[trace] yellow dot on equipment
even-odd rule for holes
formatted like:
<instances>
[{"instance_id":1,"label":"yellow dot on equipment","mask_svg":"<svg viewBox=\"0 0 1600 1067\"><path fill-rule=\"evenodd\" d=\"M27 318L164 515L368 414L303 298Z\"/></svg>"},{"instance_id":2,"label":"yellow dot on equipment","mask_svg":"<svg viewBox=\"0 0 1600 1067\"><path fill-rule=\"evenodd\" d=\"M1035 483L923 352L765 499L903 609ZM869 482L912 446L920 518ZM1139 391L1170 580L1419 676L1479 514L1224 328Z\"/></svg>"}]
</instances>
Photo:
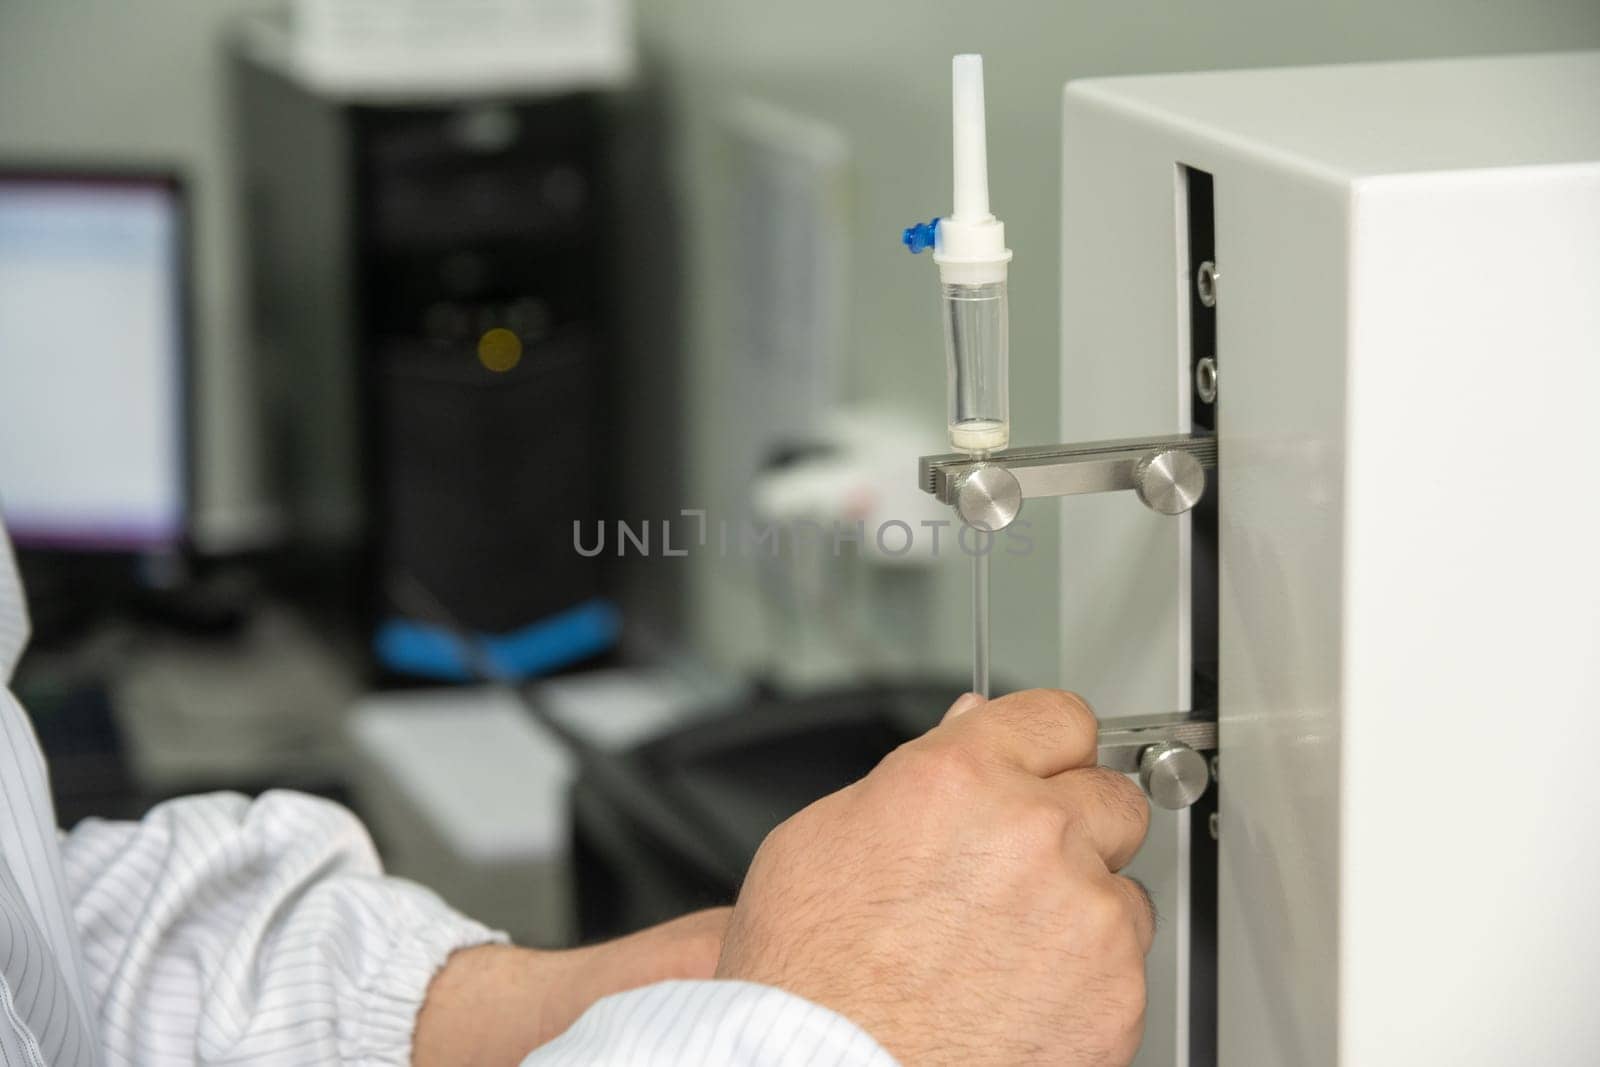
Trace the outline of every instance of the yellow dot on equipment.
<instances>
[{"instance_id":1,"label":"yellow dot on equipment","mask_svg":"<svg viewBox=\"0 0 1600 1067\"><path fill-rule=\"evenodd\" d=\"M507 328L494 328L485 332L478 341L477 350L479 360L486 369L497 373L509 371L519 363L523 353L522 343L517 334Z\"/></svg>"}]
</instances>

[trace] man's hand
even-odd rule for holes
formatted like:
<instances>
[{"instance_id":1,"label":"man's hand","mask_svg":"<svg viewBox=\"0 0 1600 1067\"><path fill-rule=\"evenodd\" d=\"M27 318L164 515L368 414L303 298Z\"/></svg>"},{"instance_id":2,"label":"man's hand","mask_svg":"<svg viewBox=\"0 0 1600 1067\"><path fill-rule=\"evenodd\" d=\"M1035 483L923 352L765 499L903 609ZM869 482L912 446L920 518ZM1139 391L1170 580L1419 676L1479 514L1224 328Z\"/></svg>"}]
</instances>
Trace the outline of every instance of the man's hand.
<instances>
[{"instance_id":1,"label":"man's hand","mask_svg":"<svg viewBox=\"0 0 1600 1067\"><path fill-rule=\"evenodd\" d=\"M716 974L780 986L851 1017L907 1065L966 1064L1127 1064L1139 1048L1145 1003L1144 962L1155 922L1148 896L1136 882L1116 874L1144 840L1150 811L1141 790L1122 775L1096 767L1096 720L1081 698L1059 691L1033 690L985 702L971 694L956 703L939 727L896 750L863 780L808 807L773 831L758 852L735 909Z\"/></svg>"},{"instance_id":2,"label":"man's hand","mask_svg":"<svg viewBox=\"0 0 1600 1067\"><path fill-rule=\"evenodd\" d=\"M560 1034L592 1004L605 996L666 979L704 979L713 975L730 910L721 908L695 913L620 939L582 949L554 952L493 945L463 950L452 955L430 986L416 1025L412 1063L418 1067L483 1067L518 1064L533 1049Z\"/></svg>"}]
</instances>

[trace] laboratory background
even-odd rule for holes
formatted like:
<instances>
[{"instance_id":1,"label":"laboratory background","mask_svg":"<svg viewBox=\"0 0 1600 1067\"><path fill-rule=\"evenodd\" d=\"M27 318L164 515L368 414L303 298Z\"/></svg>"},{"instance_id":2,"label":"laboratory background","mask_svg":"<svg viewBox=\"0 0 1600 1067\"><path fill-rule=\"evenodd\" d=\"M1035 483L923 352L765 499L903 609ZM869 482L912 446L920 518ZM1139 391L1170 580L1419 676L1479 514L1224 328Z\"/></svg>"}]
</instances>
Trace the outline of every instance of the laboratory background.
<instances>
[{"instance_id":1,"label":"laboratory background","mask_svg":"<svg viewBox=\"0 0 1600 1067\"><path fill-rule=\"evenodd\" d=\"M348 803L366 822L388 866L529 945L563 945L619 933L731 896L762 835L796 809L858 777L971 686L971 572L947 507L916 485L916 457L947 451L943 343L931 267L907 254L901 231L950 207L950 55L984 55L990 191L1008 226L1012 440L1056 442L1060 415L1061 88L1068 79L1159 72L1564 50L1600 47L1600 6L1590 0L1004 2L665 0L311 0L0 0L0 502L29 591L35 638L14 683L48 753L60 818L136 817L165 798L201 791L300 788ZM1059 509L1034 505L991 558L993 688L1075 685L1061 670Z\"/></svg>"}]
</instances>

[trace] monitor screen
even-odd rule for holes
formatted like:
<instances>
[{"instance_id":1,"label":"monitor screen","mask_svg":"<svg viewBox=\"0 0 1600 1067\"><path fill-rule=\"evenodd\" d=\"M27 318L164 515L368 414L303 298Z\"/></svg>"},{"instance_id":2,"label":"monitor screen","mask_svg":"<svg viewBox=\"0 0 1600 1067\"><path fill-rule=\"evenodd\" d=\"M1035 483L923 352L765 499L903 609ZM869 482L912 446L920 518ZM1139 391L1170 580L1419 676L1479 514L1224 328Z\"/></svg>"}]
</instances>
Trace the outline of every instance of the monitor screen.
<instances>
[{"instance_id":1,"label":"monitor screen","mask_svg":"<svg viewBox=\"0 0 1600 1067\"><path fill-rule=\"evenodd\" d=\"M19 547L134 552L176 548L186 531L186 333L183 319L186 273L182 186L172 178L0 172L0 513Z\"/></svg>"}]
</instances>

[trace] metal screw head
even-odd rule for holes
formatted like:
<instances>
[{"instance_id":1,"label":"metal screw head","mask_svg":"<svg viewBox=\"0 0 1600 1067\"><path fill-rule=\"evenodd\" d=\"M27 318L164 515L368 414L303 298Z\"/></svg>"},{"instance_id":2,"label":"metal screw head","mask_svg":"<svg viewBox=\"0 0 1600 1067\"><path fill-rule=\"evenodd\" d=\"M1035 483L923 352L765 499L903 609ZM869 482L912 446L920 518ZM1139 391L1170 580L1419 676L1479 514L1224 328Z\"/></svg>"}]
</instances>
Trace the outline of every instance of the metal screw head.
<instances>
[{"instance_id":1,"label":"metal screw head","mask_svg":"<svg viewBox=\"0 0 1600 1067\"><path fill-rule=\"evenodd\" d=\"M1219 812L1213 810L1208 817L1208 832L1212 840L1220 840L1220 821Z\"/></svg>"},{"instance_id":2,"label":"metal screw head","mask_svg":"<svg viewBox=\"0 0 1600 1067\"><path fill-rule=\"evenodd\" d=\"M1177 449L1170 449L1149 455L1139 461L1135 469L1135 489L1141 501L1153 510L1166 515L1178 515L1190 510L1202 497L1206 483L1205 470L1196 458L1187 452Z\"/></svg>"},{"instance_id":3,"label":"metal screw head","mask_svg":"<svg viewBox=\"0 0 1600 1067\"><path fill-rule=\"evenodd\" d=\"M1169 741L1150 746L1140 757L1140 780L1145 791L1155 804L1169 810L1179 810L1189 807L1204 793L1209 783L1209 771L1205 757L1187 745L1177 741Z\"/></svg>"},{"instance_id":4,"label":"metal screw head","mask_svg":"<svg viewBox=\"0 0 1600 1067\"><path fill-rule=\"evenodd\" d=\"M960 479L955 492L955 507L963 522L977 530L985 532L997 532L1009 526L1019 514L1023 500L1021 488L1016 476L1004 466L987 464L975 468Z\"/></svg>"},{"instance_id":5,"label":"metal screw head","mask_svg":"<svg viewBox=\"0 0 1600 1067\"><path fill-rule=\"evenodd\" d=\"M1198 396L1204 403L1210 404L1216 402L1218 387L1218 370L1216 360L1208 355L1197 361L1194 371L1195 390Z\"/></svg>"},{"instance_id":6,"label":"metal screw head","mask_svg":"<svg viewBox=\"0 0 1600 1067\"><path fill-rule=\"evenodd\" d=\"M1217 285L1220 275L1213 261L1208 260L1202 262L1197 269L1195 282L1197 295L1203 306L1210 308L1215 306L1217 297Z\"/></svg>"}]
</instances>

